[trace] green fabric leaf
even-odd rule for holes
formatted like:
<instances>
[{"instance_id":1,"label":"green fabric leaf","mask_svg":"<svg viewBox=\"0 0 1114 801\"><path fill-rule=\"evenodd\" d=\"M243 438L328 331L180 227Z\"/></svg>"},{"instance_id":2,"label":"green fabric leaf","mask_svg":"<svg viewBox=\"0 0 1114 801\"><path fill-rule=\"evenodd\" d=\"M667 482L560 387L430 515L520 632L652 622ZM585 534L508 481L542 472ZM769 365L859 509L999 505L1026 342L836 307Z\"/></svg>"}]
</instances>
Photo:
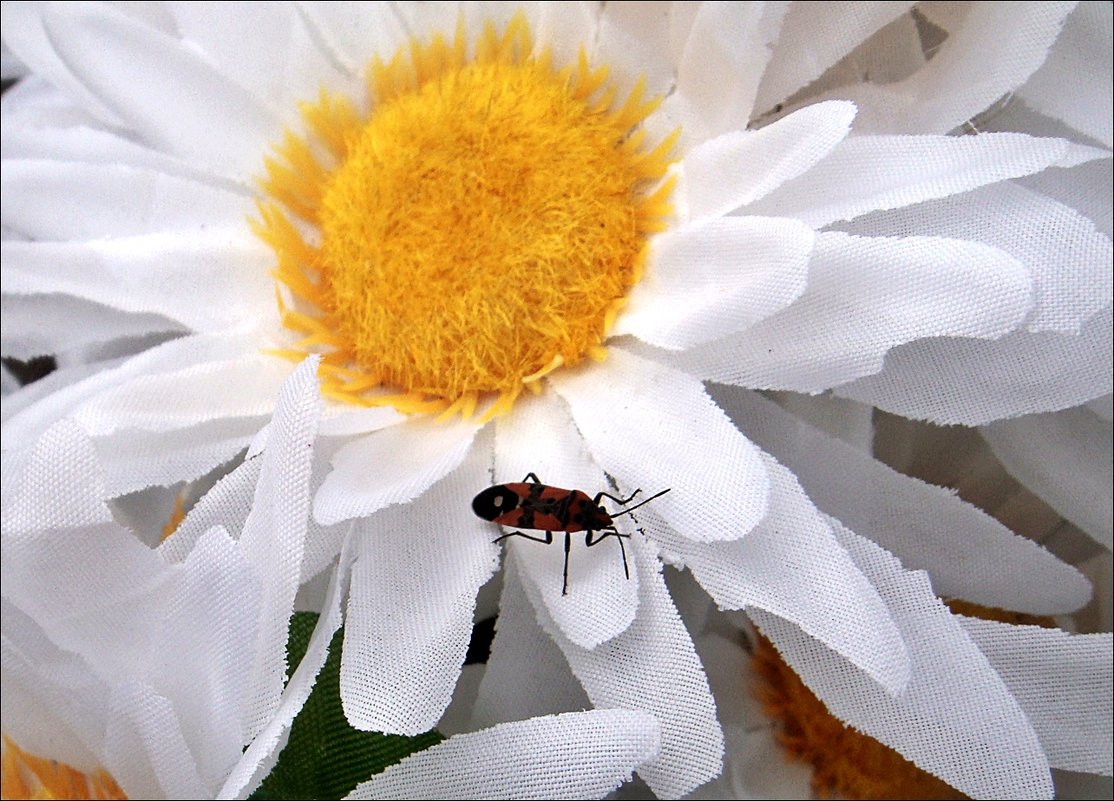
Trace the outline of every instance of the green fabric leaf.
<instances>
[{"instance_id":1,"label":"green fabric leaf","mask_svg":"<svg viewBox=\"0 0 1114 801\"><path fill-rule=\"evenodd\" d=\"M358 784L411 754L441 742L445 738L434 730L415 737L361 731L351 727L344 716L339 691L339 676L343 635L343 627L333 636L327 660L305 705L293 722L288 743L280 754L276 766L252 795L251 799L338 799L346 795ZM303 658L318 618L318 614L298 612L291 619L288 641L288 679Z\"/></svg>"}]
</instances>

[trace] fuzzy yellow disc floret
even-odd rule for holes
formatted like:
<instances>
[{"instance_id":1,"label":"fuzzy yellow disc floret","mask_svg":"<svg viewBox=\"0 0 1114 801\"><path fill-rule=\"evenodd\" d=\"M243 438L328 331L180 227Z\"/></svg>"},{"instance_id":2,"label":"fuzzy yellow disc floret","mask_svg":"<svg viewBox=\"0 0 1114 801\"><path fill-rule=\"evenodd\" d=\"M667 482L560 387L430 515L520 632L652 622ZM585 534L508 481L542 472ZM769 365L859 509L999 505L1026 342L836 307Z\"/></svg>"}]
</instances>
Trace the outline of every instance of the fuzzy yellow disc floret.
<instances>
[{"instance_id":1,"label":"fuzzy yellow disc floret","mask_svg":"<svg viewBox=\"0 0 1114 801\"><path fill-rule=\"evenodd\" d=\"M525 23L518 17L500 38L490 26L477 44L475 58L464 58L464 39L411 47L409 65L402 56L373 70L373 111L361 120L350 105L325 96L302 110L322 145L335 156L335 167L323 167L312 146L290 135L278 150L282 159L269 161L266 189L278 202L264 206L259 231L281 257L277 275L304 307L284 310L286 324L307 334L306 345L331 347L324 371L333 393L373 403L385 397L406 411L458 407L467 414L478 398L494 393L504 405L546 371L602 353L601 343L631 286L639 279L647 232L660 228L669 187L647 194L648 184L664 175L671 140L645 152L632 130L657 104L642 102L640 87L620 105L601 89L607 71L590 69L583 54L577 66L554 70L546 54L534 59ZM287 212L318 228L320 244L309 245L288 218Z\"/></svg>"}]
</instances>

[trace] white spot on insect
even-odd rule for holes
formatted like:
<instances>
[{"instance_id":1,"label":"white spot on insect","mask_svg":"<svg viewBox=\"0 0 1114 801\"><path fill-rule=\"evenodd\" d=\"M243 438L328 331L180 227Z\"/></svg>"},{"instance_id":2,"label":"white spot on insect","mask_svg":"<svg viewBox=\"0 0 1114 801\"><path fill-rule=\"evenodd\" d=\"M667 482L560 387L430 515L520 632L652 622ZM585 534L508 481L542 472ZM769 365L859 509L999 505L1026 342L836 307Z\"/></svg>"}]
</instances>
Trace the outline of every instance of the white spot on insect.
<instances>
[{"instance_id":1,"label":"white spot on insect","mask_svg":"<svg viewBox=\"0 0 1114 801\"><path fill-rule=\"evenodd\" d=\"M493 500L493 505L497 507L501 506L504 500L502 496L496 496Z\"/></svg>"}]
</instances>

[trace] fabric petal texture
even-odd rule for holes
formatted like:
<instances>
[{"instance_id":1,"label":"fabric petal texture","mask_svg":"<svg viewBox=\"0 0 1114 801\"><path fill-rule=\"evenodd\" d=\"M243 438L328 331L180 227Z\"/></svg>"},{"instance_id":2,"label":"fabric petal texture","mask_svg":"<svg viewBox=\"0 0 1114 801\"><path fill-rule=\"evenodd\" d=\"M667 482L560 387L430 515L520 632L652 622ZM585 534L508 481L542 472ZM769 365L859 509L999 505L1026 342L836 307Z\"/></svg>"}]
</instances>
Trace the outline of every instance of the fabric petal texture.
<instances>
[{"instance_id":1,"label":"fabric petal texture","mask_svg":"<svg viewBox=\"0 0 1114 801\"><path fill-rule=\"evenodd\" d=\"M282 774L302 740L298 716L316 687L340 683L336 722L355 738L452 736L375 774L343 771L350 797L712 797L804 792L810 770L785 770L742 643L756 625L833 714L973 797L1076 796L1063 777L1109 775L1112 318L1111 65L1114 13L1103 3L298 3L229 6L222 15L189 3L2 4L4 90L0 111L3 586L4 734L27 753L112 777L129 797L247 797ZM976 427L1009 476L1067 522L1038 545L955 495L884 465L913 421ZM1057 620L1063 631L977 621L948 611L944 597ZM307 641L290 633L295 609L319 614L298 668L287 664ZM343 641L338 671L318 680L335 637ZM844 788L825 788L822 765L811 793L856 796Z\"/></svg>"},{"instance_id":2,"label":"fabric petal texture","mask_svg":"<svg viewBox=\"0 0 1114 801\"><path fill-rule=\"evenodd\" d=\"M524 797L567 799L603 796L615 789L637 768L654 758L661 744L653 716L621 708L570 713L502 724L479 732L457 735L441 744L406 759L356 788L346 799L404 798L497 797L512 782ZM591 760L598 768L590 773L581 769L584 762Z\"/></svg>"}]
</instances>

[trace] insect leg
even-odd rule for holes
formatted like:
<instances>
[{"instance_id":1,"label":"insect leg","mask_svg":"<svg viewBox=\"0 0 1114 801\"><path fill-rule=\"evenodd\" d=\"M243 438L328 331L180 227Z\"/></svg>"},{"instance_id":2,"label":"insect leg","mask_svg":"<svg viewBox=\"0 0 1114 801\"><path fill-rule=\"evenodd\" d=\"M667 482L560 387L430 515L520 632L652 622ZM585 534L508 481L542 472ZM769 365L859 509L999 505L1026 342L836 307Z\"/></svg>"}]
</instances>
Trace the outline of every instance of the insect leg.
<instances>
[{"instance_id":1,"label":"insect leg","mask_svg":"<svg viewBox=\"0 0 1114 801\"><path fill-rule=\"evenodd\" d=\"M531 483L538 484L543 484L534 472L529 472L523 480L523 483L532 480Z\"/></svg>"},{"instance_id":2,"label":"insect leg","mask_svg":"<svg viewBox=\"0 0 1114 801\"><path fill-rule=\"evenodd\" d=\"M600 499L605 497L615 502L618 506L622 506L632 501L641 491L641 489L636 489L629 498L624 500L602 491L596 494L594 498L594 502L598 507Z\"/></svg>"},{"instance_id":3,"label":"insect leg","mask_svg":"<svg viewBox=\"0 0 1114 801\"><path fill-rule=\"evenodd\" d=\"M631 535L620 533L614 529L609 529L593 540L594 531L587 530L585 537L585 543L587 547L591 547L609 537L615 537L618 541L620 545L626 579L630 579L629 569L624 546L623 539L630 538Z\"/></svg>"},{"instance_id":4,"label":"insect leg","mask_svg":"<svg viewBox=\"0 0 1114 801\"><path fill-rule=\"evenodd\" d=\"M571 538L569 533L566 530L564 540L564 562L563 579L562 596L567 595L568 571L569 558L571 543Z\"/></svg>"},{"instance_id":5,"label":"insect leg","mask_svg":"<svg viewBox=\"0 0 1114 801\"><path fill-rule=\"evenodd\" d=\"M527 534L519 531L514 531L498 537L491 542L498 543L509 537L515 536L519 536L527 539L545 544L551 544L553 540L553 536L551 531L546 531L544 538Z\"/></svg>"}]
</instances>

